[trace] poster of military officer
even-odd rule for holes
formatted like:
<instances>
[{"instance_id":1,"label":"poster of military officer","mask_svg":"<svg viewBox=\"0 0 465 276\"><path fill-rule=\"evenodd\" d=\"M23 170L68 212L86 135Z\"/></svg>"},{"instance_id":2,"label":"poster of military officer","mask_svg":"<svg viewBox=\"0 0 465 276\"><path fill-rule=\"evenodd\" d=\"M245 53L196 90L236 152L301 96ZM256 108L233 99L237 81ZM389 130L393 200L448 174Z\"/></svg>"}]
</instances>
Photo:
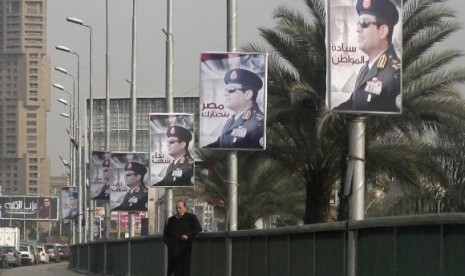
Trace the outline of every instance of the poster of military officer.
<instances>
[{"instance_id":1,"label":"poster of military officer","mask_svg":"<svg viewBox=\"0 0 465 276\"><path fill-rule=\"evenodd\" d=\"M200 80L200 131L199 144L203 148L245 150L264 150L266 146L266 90L267 68L267 54L261 53L201 53Z\"/></svg>"},{"instance_id":2,"label":"poster of military officer","mask_svg":"<svg viewBox=\"0 0 465 276\"><path fill-rule=\"evenodd\" d=\"M401 1L385 0L340 0L336 1L328 1L329 12L328 21L329 30L328 57L328 69L329 75L327 88L329 97L327 103L329 110L339 112L363 114L367 113L390 114L400 114L402 106L402 93L401 89L402 71L401 61L402 45L402 34Z\"/></svg>"},{"instance_id":3,"label":"poster of military officer","mask_svg":"<svg viewBox=\"0 0 465 276\"><path fill-rule=\"evenodd\" d=\"M92 151L90 162L90 175L89 179L90 183L90 195L91 199L109 200L109 190L110 168L110 152L100 151Z\"/></svg>"},{"instance_id":4,"label":"poster of military officer","mask_svg":"<svg viewBox=\"0 0 465 276\"><path fill-rule=\"evenodd\" d=\"M150 136L150 147L151 182L152 186L159 187L167 187L194 186L194 181L195 162L194 159L194 133L195 119L193 114L181 113L162 114L160 113L149 114Z\"/></svg>"},{"instance_id":5,"label":"poster of military officer","mask_svg":"<svg viewBox=\"0 0 465 276\"><path fill-rule=\"evenodd\" d=\"M147 185L149 178L149 154L140 152L112 152L110 156L110 208L114 211L147 211L148 193Z\"/></svg>"},{"instance_id":6,"label":"poster of military officer","mask_svg":"<svg viewBox=\"0 0 465 276\"><path fill-rule=\"evenodd\" d=\"M62 219L66 221L71 220L77 218L78 214L79 200L79 188L76 186L69 186L67 187L63 187L62 186L60 195L61 199L61 209Z\"/></svg>"}]
</instances>

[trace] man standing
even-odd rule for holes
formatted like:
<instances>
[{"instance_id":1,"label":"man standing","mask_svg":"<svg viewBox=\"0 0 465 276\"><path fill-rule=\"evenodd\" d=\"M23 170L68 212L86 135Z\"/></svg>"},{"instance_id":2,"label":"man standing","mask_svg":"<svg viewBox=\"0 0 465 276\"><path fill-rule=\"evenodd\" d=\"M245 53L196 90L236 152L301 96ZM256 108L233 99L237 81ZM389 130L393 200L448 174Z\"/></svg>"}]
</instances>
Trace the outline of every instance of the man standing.
<instances>
[{"instance_id":1,"label":"man standing","mask_svg":"<svg viewBox=\"0 0 465 276\"><path fill-rule=\"evenodd\" d=\"M152 186L191 186L194 182L193 178L194 174L194 161L188 152L189 143L192 139L192 133L187 129L180 126L172 126L168 128L166 133L168 138L167 142L168 150L168 154L175 159L169 164L164 179L161 181Z\"/></svg>"},{"instance_id":2,"label":"man standing","mask_svg":"<svg viewBox=\"0 0 465 276\"><path fill-rule=\"evenodd\" d=\"M356 10L359 16L357 27L358 47L369 56L369 61L360 70L356 80L354 91L349 99L335 108L337 110L360 111L385 112L400 112L401 104L400 86L401 78L401 61L397 56L392 43L393 30L399 19L399 14L394 3L390 0L357 0L356 6Z\"/></svg>"},{"instance_id":3,"label":"man standing","mask_svg":"<svg viewBox=\"0 0 465 276\"><path fill-rule=\"evenodd\" d=\"M126 182L126 186L130 189L125 195L121 204L113 210L128 211L147 211L148 191L143 182L143 179L147 171L146 167L142 164L137 162L128 162L124 168L124 175Z\"/></svg>"},{"instance_id":4,"label":"man standing","mask_svg":"<svg viewBox=\"0 0 465 276\"><path fill-rule=\"evenodd\" d=\"M195 215L186 212L186 202L183 200L178 200L176 204L176 215L169 218L165 226L163 234L164 234L164 241L168 248L168 276L179 276L190 276L192 241L197 234L202 231L200 224Z\"/></svg>"},{"instance_id":5,"label":"man standing","mask_svg":"<svg viewBox=\"0 0 465 276\"><path fill-rule=\"evenodd\" d=\"M259 108L256 102L258 92L263 86L263 80L256 74L246 69L236 68L226 72L224 79L226 86L224 93L225 101L225 106L235 113L226 123L223 127L220 137L214 142L204 147L207 148L244 148L249 149L251 148L262 149L264 145L264 117L263 113Z\"/></svg>"}]
</instances>

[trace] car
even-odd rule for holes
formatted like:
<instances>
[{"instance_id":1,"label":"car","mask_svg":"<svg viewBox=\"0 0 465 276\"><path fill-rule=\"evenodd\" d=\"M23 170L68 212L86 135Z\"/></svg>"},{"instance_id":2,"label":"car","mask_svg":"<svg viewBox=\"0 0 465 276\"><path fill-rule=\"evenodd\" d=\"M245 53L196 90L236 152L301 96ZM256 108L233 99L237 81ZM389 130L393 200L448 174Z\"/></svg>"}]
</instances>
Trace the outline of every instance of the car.
<instances>
[{"instance_id":1,"label":"car","mask_svg":"<svg viewBox=\"0 0 465 276\"><path fill-rule=\"evenodd\" d=\"M39 258L40 263L49 263L49 255L43 246L39 245L35 247L36 248Z\"/></svg>"},{"instance_id":2,"label":"car","mask_svg":"<svg viewBox=\"0 0 465 276\"><path fill-rule=\"evenodd\" d=\"M49 255L49 258L50 262L54 261L52 262L58 263L60 260L60 256L58 248L59 247L55 244L45 244L44 247L46 251Z\"/></svg>"},{"instance_id":3,"label":"car","mask_svg":"<svg viewBox=\"0 0 465 276\"><path fill-rule=\"evenodd\" d=\"M70 257L70 253L69 246L67 245L62 244L57 246L59 251L60 259L61 260L63 260L68 261Z\"/></svg>"},{"instance_id":4,"label":"car","mask_svg":"<svg viewBox=\"0 0 465 276\"><path fill-rule=\"evenodd\" d=\"M0 245L0 253L1 257L4 267L14 266L17 267L21 266L21 257L19 251L16 250L14 246L4 245Z\"/></svg>"},{"instance_id":5,"label":"car","mask_svg":"<svg viewBox=\"0 0 465 276\"><path fill-rule=\"evenodd\" d=\"M34 247L33 245L25 244L20 244L19 246L19 250L21 258L22 264L27 265L32 265L36 263L35 252Z\"/></svg>"}]
</instances>

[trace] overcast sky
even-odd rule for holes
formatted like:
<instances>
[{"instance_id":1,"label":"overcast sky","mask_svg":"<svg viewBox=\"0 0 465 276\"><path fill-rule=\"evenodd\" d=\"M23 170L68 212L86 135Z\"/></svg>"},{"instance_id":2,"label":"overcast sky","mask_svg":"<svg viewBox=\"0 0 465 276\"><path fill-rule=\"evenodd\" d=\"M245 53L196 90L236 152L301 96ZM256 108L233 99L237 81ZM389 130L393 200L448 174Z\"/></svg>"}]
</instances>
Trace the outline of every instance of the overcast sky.
<instances>
[{"instance_id":1,"label":"overcast sky","mask_svg":"<svg viewBox=\"0 0 465 276\"><path fill-rule=\"evenodd\" d=\"M76 76L76 56L55 50L55 45L63 45L80 54L81 104L84 107L84 99L88 98L89 62L89 30L82 26L66 22L66 16L78 17L93 28L93 90L94 98L105 98L105 0L48 0L48 53L51 58L51 68L58 66L63 67ZM226 0L173 0L173 25L175 66L174 71L174 96L199 96L199 58L202 51L226 51ZM162 30L167 28L167 1L137 0L136 18L137 34L136 47L137 51L136 68L136 91L138 97L163 97L165 93L165 36ZM110 51L110 89L111 97L129 97L130 85L125 81L131 79L131 42L132 0L108 0L110 7L109 47ZM275 25L272 15L274 9L282 4L308 14L303 0L237 0L238 14L238 48L248 42L264 42L259 36L258 27L271 27ZM59 116L59 112L68 112L65 106L57 102L58 97L67 99L67 95L52 88L51 109L48 115L48 152L52 166L52 175L60 175L65 173L65 169L58 157L59 154L69 160L69 145L65 128L69 126L69 120ZM51 83L60 83L72 92L72 81L61 74L52 69ZM460 0L450 0L448 5L461 15L465 15L465 3ZM465 37L463 30L448 41L463 41ZM449 43L458 48L458 43Z\"/></svg>"}]
</instances>

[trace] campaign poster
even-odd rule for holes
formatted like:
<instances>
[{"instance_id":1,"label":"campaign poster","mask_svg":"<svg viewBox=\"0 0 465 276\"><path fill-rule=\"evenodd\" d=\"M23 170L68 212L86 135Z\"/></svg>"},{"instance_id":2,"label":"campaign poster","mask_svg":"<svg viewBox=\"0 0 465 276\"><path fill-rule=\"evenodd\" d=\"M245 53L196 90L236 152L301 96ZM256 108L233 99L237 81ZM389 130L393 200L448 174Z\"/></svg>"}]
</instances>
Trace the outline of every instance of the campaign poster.
<instances>
[{"instance_id":1,"label":"campaign poster","mask_svg":"<svg viewBox=\"0 0 465 276\"><path fill-rule=\"evenodd\" d=\"M402 17L401 1L381 0L343 0L331 1L327 0L327 23L327 73L327 108L335 112L361 114L400 114L402 110Z\"/></svg>"},{"instance_id":2,"label":"campaign poster","mask_svg":"<svg viewBox=\"0 0 465 276\"><path fill-rule=\"evenodd\" d=\"M194 136L195 118L193 114L181 113L150 113L149 118L150 144L150 169L151 173L150 178L152 187L189 187L194 185L194 180L195 164L193 155L194 151Z\"/></svg>"},{"instance_id":3,"label":"campaign poster","mask_svg":"<svg viewBox=\"0 0 465 276\"><path fill-rule=\"evenodd\" d=\"M78 215L79 191L79 187L75 186L69 186L67 187L62 187L60 197L61 197L61 201L62 219L67 221L70 220L76 219Z\"/></svg>"},{"instance_id":4,"label":"campaign poster","mask_svg":"<svg viewBox=\"0 0 465 276\"><path fill-rule=\"evenodd\" d=\"M137 152L112 152L110 156L110 207L112 211L147 211L149 176L149 153Z\"/></svg>"},{"instance_id":5,"label":"campaign poster","mask_svg":"<svg viewBox=\"0 0 465 276\"><path fill-rule=\"evenodd\" d=\"M25 220L58 220L58 198L53 196L0 196L0 220L16 219Z\"/></svg>"},{"instance_id":6,"label":"campaign poster","mask_svg":"<svg viewBox=\"0 0 465 276\"><path fill-rule=\"evenodd\" d=\"M266 123L267 53L240 53L224 52L222 53L201 53L200 76L200 130L199 142L201 148L206 148L226 150L264 150L266 146Z\"/></svg>"},{"instance_id":7,"label":"campaign poster","mask_svg":"<svg viewBox=\"0 0 465 276\"><path fill-rule=\"evenodd\" d=\"M100 151L92 151L90 161L90 174L89 178L90 186L90 198L96 200L109 200L110 191L109 190L110 168L110 152Z\"/></svg>"}]
</instances>

